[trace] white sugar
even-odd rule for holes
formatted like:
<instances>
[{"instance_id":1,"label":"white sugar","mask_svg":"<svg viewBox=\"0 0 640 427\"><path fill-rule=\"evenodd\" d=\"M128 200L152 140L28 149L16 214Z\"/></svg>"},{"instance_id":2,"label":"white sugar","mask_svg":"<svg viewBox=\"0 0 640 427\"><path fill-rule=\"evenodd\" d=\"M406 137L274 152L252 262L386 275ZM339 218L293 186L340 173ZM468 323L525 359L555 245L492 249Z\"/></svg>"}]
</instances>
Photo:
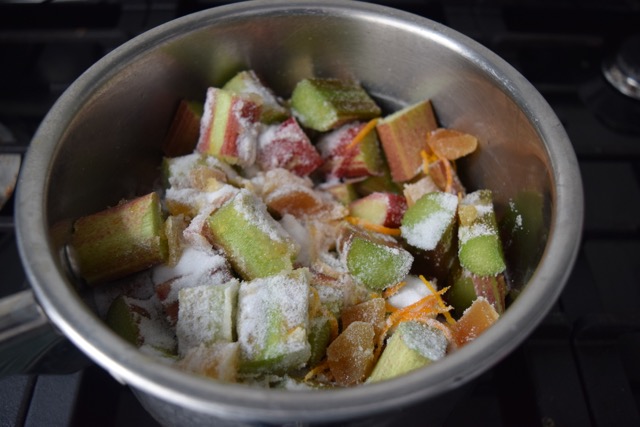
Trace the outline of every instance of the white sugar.
<instances>
[{"instance_id":1,"label":"white sugar","mask_svg":"<svg viewBox=\"0 0 640 427\"><path fill-rule=\"evenodd\" d=\"M242 351L243 357L250 360L264 356L264 352L268 350L270 357L302 352L308 352L308 343L306 337L306 332L308 325L308 297L309 293L308 272L305 268L288 274L282 274L265 278L256 279L250 282L243 282L240 287L238 303L238 318L237 322L238 338Z\"/></svg>"},{"instance_id":2,"label":"white sugar","mask_svg":"<svg viewBox=\"0 0 640 427\"><path fill-rule=\"evenodd\" d=\"M189 188L191 185L191 178L190 174L196 164L202 160L202 156L196 152L188 155L172 158L169 161L169 178L168 180L171 187L176 188Z\"/></svg>"},{"instance_id":3,"label":"white sugar","mask_svg":"<svg viewBox=\"0 0 640 427\"><path fill-rule=\"evenodd\" d=\"M273 241L280 242L291 241L289 236L279 223L272 218L268 212L266 206L263 202L246 189L242 189L236 197L232 201L237 212L244 217L246 221L257 227L264 233L268 235Z\"/></svg>"},{"instance_id":4,"label":"white sugar","mask_svg":"<svg viewBox=\"0 0 640 427\"><path fill-rule=\"evenodd\" d=\"M202 343L209 345L218 342L233 342L236 300L239 284L238 280L234 279L224 284L200 286L182 289L179 294L179 314L176 329L179 351L183 355L190 349Z\"/></svg>"},{"instance_id":5,"label":"white sugar","mask_svg":"<svg viewBox=\"0 0 640 427\"><path fill-rule=\"evenodd\" d=\"M244 102L237 102L233 108L233 112L237 119L240 128L236 142L239 164L244 167L250 166L255 162L257 151L257 147L260 124L258 123L252 122L240 114L241 110L242 110Z\"/></svg>"},{"instance_id":6,"label":"white sugar","mask_svg":"<svg viewBox=\"0 0 640 427\"><path fill-rule=\"evenodd\" d=\"M152 275L152 280L156 285L167 284L170 288L168 293L163 300L163 304L170 304L178 300L179 290L202 285L221 284L227 282L231 277L230 269L225 258L212 250L207 252L198 249L190 246L185 248L178 262L175 266L171 267L164 265L159 265L153 268Z\"/></svg>"},{"instance_id":7,"label":"white sugar","mask_svg":"<svg viewBox=\"0 0 640 427\"><path fill-rule=\"evenodd\" d=\"M471 239L482 236L489 235L496 235L496 229L484 223L479 222L466 227L460 227L458 231L458 237L460 241L460 245L463 245Z\"/></svg>"},{"instance_id":8,"label":"white sugar","mask_svg":"<svg viewBox=\"0 0 640 427\"><path fill-rule=\"evenodd\" d=\"M411 226L403 225L400 227L402 235L410 245L425 250L434 250L446 230L452 222L457 208L458 198L454 195L449 193L439 192L437 193L430 193L429 197L433 197L440 208L431 213Z\"/></svg>"},{"instance_id":9,"label":"white sugar","mask_svg":"<svg viewBox=\"0 0 640 427\"><path fill-rule=\"evenodd\" d=\"M108 310L112 303L118 296L123 295L136 299L143 300L148 299L154 295L153 282L152 282L150 273L148 270L125 278L112 283L106 286L96 286L93 293L93 298L98 315L104 319Z\"/></svg>"},{"instance_id":10,"label":"white sugar","mask_svg":"<svg viewBox=\"0 0 640 427\"><path fill-rule=\"evenodd\" d=\"M400 288L395 294L388 298L389 304L398 309L406 307L433 293L431 291L418 276L407 276L405 285Z\"/></svg>"},{"instance_id":11,"label":"white sugar","mask_svg":"<svg viewBox=\"0 0 640 427\"><path fill-rule=\"evenodd\" d=\"M401 226L401 231L402 235L410 245L426 250L434 250L452 219L451 213L444 211L437 211L418 223L412 226Z\"/></svg>"},{"instance_id":12,"label":"white sugar","mask_svg":"<svg viewBox=\"0 0 640 427\"><path fill-rule=\"evenodd\" d=\"M449 344L447 338L441 330L418 322L408 321L410 322L403 322L396 333L400 333L405 344L410 348L432 361L436 361L442 359L446 354L446 350Z\"/></svg>"},{"instance_id":13,"label":"white sugar","mask_svg":"<svg viewBox=\"0 0 640 427\"><path fill-rule=\"evenodd\" d=\"M300 248L295 263L297 265L309 267L316 256L316 252L310 232L300 221L290 214L286 214L281 218L280 223L284 229L292 238Z\"/></svg>"},{"instance_id":14,"label":"white sugar","mask_svg":"<svg viewBox=\"0 0 640 427\"><path fill-rule=\"evenodd\" d=\"M172 351L175 346L175 337L165 320L157 298L154 296L147 300L135 300L127 299L129 305L135 305L143 309L149 316L139 315L139 321L138 326L140 335L144 344L150 346L167 351Z\"/></svg>"}]
</instances>

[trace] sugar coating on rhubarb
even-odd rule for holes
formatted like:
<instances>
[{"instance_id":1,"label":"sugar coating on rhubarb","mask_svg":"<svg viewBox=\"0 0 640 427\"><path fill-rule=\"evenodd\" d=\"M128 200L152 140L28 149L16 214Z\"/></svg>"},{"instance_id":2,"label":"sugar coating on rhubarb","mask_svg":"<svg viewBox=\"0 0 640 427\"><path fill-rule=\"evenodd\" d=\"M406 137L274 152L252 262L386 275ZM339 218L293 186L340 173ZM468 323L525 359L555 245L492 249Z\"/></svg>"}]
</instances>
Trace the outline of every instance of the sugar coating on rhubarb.
<instances>
[{"instance_id":1,"label":"sugar coating on rhubarb","mask_svg":"<svg viewBox=\"0 0 640 427\"><path fill-rule=\"evenodd\" d=\"M239 283L235 278L224 284L206 285L181 289L179 293L179 314L176 329L179 354L184 355L191 348L196 347L201 343L208 345L219 342L233 342L235 337L235 321Z\"/></svg>"},{"instance_id":2,"label":"sugar coating on rhubarb","mask_svg":"<svg viewBox=\"0 0 640 427\"><path fill-rule=\"evenodd\" d=\"M268 170L276 168L284 168L289 170L300 176L307 176L321 165L323 161L319 154L304 131L300 128L295 118L291 118L280 124L269 126L260 133L258 140L258 147L257 162L263 170Z\"/></svg>"},{"instance_id":3,"label":"sugar coating on rhubarb","mask_svg":"<svg viewBox=\"0 0 640 427\"><path fill-rule=\"evenodd\" d=\"M268 86L266 86L254 70L246 70L238 73L221 88L230 91L248 98L260 105L261 109L260 120L264 123L271 123L285 119L290 114L282 102Z\"/></svg>"},{"instance_id":4,"label":"sugar coating on rhubarb","mask_svg":"<svg viewBox=\"0 0 640 427\"><path fill-rule=\"evenodd\" d=\"M291 106L292 112L304 126L319 131L327 131L349 121L358 120L366 120L378 117L381 113L380 109L359 83L330 78L312 78L301 80L294 89L291 98Z\"/></svg>"},{"instance_id":5,"label":"sugar coating on rhubarb","mask_svg":"<svg viewBox=\"0 0 640 427\"><path fill-rule=\"evenodd\" d=\"M219 285L228 282L232 277L229 264L224 256L212 250L204 251L188 245L183 251L176 266L160 265L155 267L152 272L152 280L156 286L156 292L164 306L168 306L177 302L180 290L203 285Z\"/></svg>"},{"instance_id":6,"label":"sugar coating on rhubarb","mask_svg":"<svg viewBox=\"0 0 640 427\"><path fill-rule=\"evenodd\" d=\"M503 257L500 239L492 201L492 193L488 190L479 190L469 194L462 199L460 207L460 225L458 229L459 248L458 253L461 265L475 274L483 276L491 276L501 273L506 267Z\"/></svg>"},{"instance_id":7,"label":"sugar coating on rhubarb","mask_svg":"<svg viewBox=\"0 0 640 427\"><path fill-rule=\"evenodd\" d=\"M118 298L114 300L106 316L106 320L112 329L133 344L138 345L146 345L167 351L172 351L175 346L175 340L158 308L158 302L154 297L144 300L136 299L122 295Z\"/></svg>"},{"instance_id":8,"label":"sugar coating on rhubarb","mask_svg":"<svg viewBox=\"0 0 640 427\"><path fill-rule=\"evenodd\" d=\"M251 166L255 161L259 122L259 116L260 108L254 103L224 90L210 87L207 91L203 115L201 120L200 135L196 148L197 152L211 154L231 164L237 164L241 166Z\"/></svg>"},{"instance_id":9,"label":"sugar coating on rhubarb","mask_svg":"<svg viewBox=\"0 0 640 427\"><path fill-rule=\"evenodd\" d=\"M434 250L442 238L444 233L454 220L458 203L458 197L452 194L441 192L432 192L423 196L412 206L407 209L400 228L403 238L412 246L425 250Z\"/></svg>"},{"instance_id":10,"label":"sugar coating on rhubarb","mask_svg":"<svg viewBox=\"0 0 640 427\"><path fill-rule=\"evenodd\" d=\"M228 382L235 382L237 379L239 360L239 346L237 342L232 343L221 342L210 345L206 345L202 343L195 347L189 348L182 359L177 362L176 366L185 371Z\"/></svg>"},{"instance_id":11,"label":"sugar coating on rhubarb","mask_svg":"<svg viewBox=\"0 0 640 427\"><path fill-rule=\"evenodd\" d=\"M307 338L308 328L309 293L309 273L307 269L299 269L292 272L242 283L239 290L237 324L238 341L240 345L243 370L250 372L276 372L302 367L310 356L310 346Z\"/></svg>"},{"instance_id":12,"label":"sugar coating on rhubarb","mask_svg":"<svg viewBox=\"0 0 640 427\"><path fill-rule=\"evenodd\" d=\"M351 239L343 250L345 254L345 260L349 273L361 284L373 290L381 290L398 283L408 274L412 265L414 258L409 252L401 248L376 242L364 237L356 236Z\"/></svg>"},{"instance_id":13,"label":"sugar coating on rhubarb","mask_svg":"<svg viewBox=\"0 0 640 427\"><path fill-rule=\"evenodd\" d=\"M324 173L325 184L337 184L343 179L354 179L382 175L384 163L376 132L369 132L360 142L353 144L353 140L367 124L363 122L350 122L320 136L316 142L316 146L325 162L321 169Z\"/></svg>"},{"instance_id":14,"label":"sugar coating on rhubarb","mask_svg":"<svg viewBox=\"0 0 640 427\"><path fill-rule=\"evenodd\" d=\"M417 352L422 356L432 361L436 361L441 359L446 355L446 351L449 344L447 337L440 328L436 328L425 324L413 321L401 323L395 333L400 334L406 346Z\"/></svg>"},{"instance_id":15,"label":"sugar coating on rhubarb","mask_svg":"<svg viewBox=\"0 0 640 427\"><path fill-rule=\"evenodd\" d=\"M258 227L259 231L266 234L273 242L290 242L290 238L282 228L268 213L265 206L251 193L244 189L240 191L240 195L236 197L237 203L234 203L234 207L239 214L249 223Z\"/></svg>"},{"instance_id":16,"label":"sugar coating on rhubarb","mask_svg":"<svg viewBox=\"0 0 640 427\"><path fill-rule=\"evenodd\" d=\"M241 189L236 196L210 215L207 221L209 236L214 244L222 248L236 272L246 280L273 275L283 271L290 271L299 248L282 227L267 211L266 207L260 199L247 189Z\"/></svg>"}]
</instances>

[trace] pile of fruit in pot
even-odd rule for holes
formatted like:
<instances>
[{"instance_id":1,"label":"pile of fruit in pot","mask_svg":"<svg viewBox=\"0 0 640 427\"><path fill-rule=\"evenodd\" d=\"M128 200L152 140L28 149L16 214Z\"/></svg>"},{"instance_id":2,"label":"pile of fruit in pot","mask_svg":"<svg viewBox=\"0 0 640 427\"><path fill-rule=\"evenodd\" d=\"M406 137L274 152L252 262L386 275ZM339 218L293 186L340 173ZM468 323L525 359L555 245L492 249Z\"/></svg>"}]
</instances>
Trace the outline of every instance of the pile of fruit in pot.
<instances>
[{"instance_id":1,"label":"pile of fruit in pot","mask_svg":"<svg viewBox=\"0 0 640 427\"><path fill-rule=\"evenodd\" d=\"M75 221L71 245L78 273L93 289L99 313L113 330L145 352L183 370L224 381L270 387L303 388L345 387L386 380L426 366L467 344L493 324L505 308L505 265L490 190L483 189L467 193L456 173L455 160L479 149L476 137L453 129L439 128L430 101L423 101L386 115L359 83L327 78L310 78L299 82L287 101L275 95L253 71L242 71L221 88L207 88L205 102L181 101L164 143L163 182L159 190Z\"/></svg>"}]
</instances>

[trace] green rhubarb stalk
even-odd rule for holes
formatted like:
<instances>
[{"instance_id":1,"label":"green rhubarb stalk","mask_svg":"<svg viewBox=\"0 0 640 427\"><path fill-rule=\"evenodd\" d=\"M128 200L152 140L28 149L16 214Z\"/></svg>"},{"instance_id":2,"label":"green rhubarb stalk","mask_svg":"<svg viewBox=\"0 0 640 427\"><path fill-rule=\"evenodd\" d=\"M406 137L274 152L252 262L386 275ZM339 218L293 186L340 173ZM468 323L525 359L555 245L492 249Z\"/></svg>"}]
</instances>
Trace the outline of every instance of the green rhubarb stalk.
<instances>
[{"instance_id":1,"label":"green rhubarb stalk","mask_svg":"<svg viewBox=\"0 0 640 427\"><path fill-rule=\"evenodd\" d=\"M393 378L407 373L428 365L444 357L448 344L448 339L440 329L416 321L407 321L400 324L388 342L367 382L377 382Z\"/></svg>"},{"instance_id":2,"label":"green rhubarb stalk","mask_svg":"<svg viewBox=\"0 0 640 427\"><path fill-rule=\"evenodd\" d=\"M222 89L248 98L261 107L260 122L268 124L284 121L289 117L289 110L281 104L271 89L264 84L253 70L246 70L238 73L222 87Z\"/></svg>"},{"instance_id":3,"label":"green rhubarb stalk","mask_svg":"<svg viewBox=\"0 0 640 427\"><path fill-rule=\"evenodd\" d=\"M459 242L458 256L462 267L479 276L494 276L504 271L506 267L492 200L492 194L490 190L479 190L465 196L460 203L458 236Z\"/></svg>"},{"instance_id":4,"label":"green rhubarb stalk","mask_svg":"<svg viewBox=\"0 0 640 427\"><path fill-rule=\"evenodd\" d=\"M237 195L212 214L208 220L209 236L213 243L222 248L236 271L243 279L247 280L274 275L284 271L291 271L293 267L293 261L296 257L298 248L277 222L268 213L265 206L257 197L247 190L241 190Z\"/></svg>"},{"instance_id":5,"label":"green rhubarb stalk","mask_svg":"<svg viewBox=\"0 0 640 427\"><path fill-rule=\"evenodd\" d=\"M110 281L144 270L152 266L167 261L168 250L159 198L156 192L146 195L94 214L82 217L75 221L70 246L73 262L78 273L89 284L93 285Z\"/></svg>"},{"instance_id":6,"label":"green rhubarb stalk","mask_svg":"<svg viewBox=\"0 0 640 427\"><path fill-rule=\"evenodd\" d=\"M295 87L291 97L291 109L303 126L319 131L327 131L348 122L357 120L366 121L377 117L381 114L381 110L375 102L358 83L349 81L330 78L311 78L300 81Z\"/></svg>"}]
</instances>

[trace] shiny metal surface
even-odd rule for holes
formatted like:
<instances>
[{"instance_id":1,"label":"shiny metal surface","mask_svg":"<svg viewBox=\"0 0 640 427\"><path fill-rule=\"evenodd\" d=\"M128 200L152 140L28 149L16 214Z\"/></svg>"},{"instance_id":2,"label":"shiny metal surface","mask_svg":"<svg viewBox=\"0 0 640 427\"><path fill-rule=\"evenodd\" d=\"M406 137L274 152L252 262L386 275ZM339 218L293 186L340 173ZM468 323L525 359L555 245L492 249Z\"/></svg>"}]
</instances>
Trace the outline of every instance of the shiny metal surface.
<instances>
[{"instance_id":1,"label":"shiny metal surface","mask_svg":"<svg viewBox=\"0 0 640 427\"><path fill-rule=\"evenodd\" d=\"M16 218L20 249L34 294L50 319L69 339L113 375L135 388L149 411L170 426L189 421L205 424L213 421L274 423L332 421L372 417L420 400L432 399L457 389L504 357L531 332L556 300L576 258L583 218L582 186L574 151L557 117L536 90L506 62L463 35L428 20L372 4L331 0L327 1L269 1L243 2L191 15L156 28L118 48L82 75L63 95L43 121L31 144L18 185ZM201 98L207 85L218 85L245 67L257 70L278 93L286 96L300 78L313 75L356 78L389 109L430 97L441 124L478 135L482 148L461 165L468 188L493 188L500 216L514 199L525 192L539 194L541 226L509 266L512 279L524 290L498 323L478 340L426 369L383 383L342 390L303 392L256 389L206 380L171 369L142 354L113 334L84 302L85 289L70 278L61 253L73 219L149 189L158 175L160 144L179 98Z\"/></svg>"}]
</instances>

